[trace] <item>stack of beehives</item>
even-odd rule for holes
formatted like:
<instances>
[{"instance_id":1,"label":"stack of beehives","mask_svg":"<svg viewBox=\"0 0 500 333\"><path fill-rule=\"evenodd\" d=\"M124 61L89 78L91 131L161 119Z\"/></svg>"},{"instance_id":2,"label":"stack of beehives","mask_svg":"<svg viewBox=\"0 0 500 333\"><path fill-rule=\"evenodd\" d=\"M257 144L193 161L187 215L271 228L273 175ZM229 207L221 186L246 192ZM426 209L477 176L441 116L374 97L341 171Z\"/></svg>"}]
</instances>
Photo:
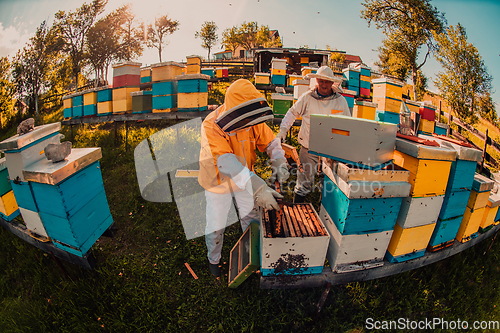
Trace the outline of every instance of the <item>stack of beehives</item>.
<instances>
[{"instance_id":1,"label":"stack of beehives","mask_svg":"<svg viewBox=\"0 0 500 333\"><path fill-rule=\"evenodd\" d=\"M101 87L95 88L96 93L97 105L97 115L99 116L108 115L112 113L113 111L113 89L109 86L103 86Z\"/></svg>"},{"instance_id":2,"label":"stack of beehives","mask_svg":"<svg viewBox=\"0 0 500 333\"><path fill-rule=\"evenodd\" d=\"M183 67L181 64L174 62L164 62L151 65L152 71L152 110L154 113L161 112L166 112L177 111L177 82L174 77L182 74Z\"/></svg>"},{"instance_id":3,"label":"stack of beehives","mask_svg":"<svg viewBox=\"0 0 500 333\"><path fill-rule=\"evenodd\" d=\"M282 86L286 86L286 69L287 61L288 60L284 59L273 58L271 61L271 82L273 85Z\"/></svg>"},{"instance_id":4,"label":"stack of beehives","mask_svg":"<svg viewBox=\"0 0 500 333\"><path fill-rule=\"evenodd\" d=\"M373 102L378 104L376 120L398 124L399 122L399 113L401 108L402 96L402 88L404 84L403 82L397 80L386 78L372 79L373 89Z\"/></svg>"},{"instance_id":5,"label":"stack of beehives","mask_svg":"<svg viewBox=\"0 0 500 333\"><path fill-rule=\"evenodd\" d=\"M178 99L178 111L187 112L206 111L208 106L208 87L207 83L209 76L202 74L187 74L185 75L181 75L174 77L177 81Z\"/></svg>"},{"instance_id":6,"label":"stack of beehives","mask_svg":"<svg viewBox=\"0 0 500 333\"><path fill-rule=\"evenodd\" d=\"M132 98L131 93L135 91L140 91L141 73L141 68L140 70L141 63L131 62L124 62L113 65L113 108L112 113L132 113Z\"/></svg>"},{"instance_id":7,"label":"stack of beehives","mask_svg":"<svg viewBox=\"0 0 500 333\"><path fill-rule=\"evenodd\" d=\"M5 157L0 159L0 217L9 222L20 214L19 210L12 187L8 179L8 171L6 163Z\"/></svg>"}]
</instances>

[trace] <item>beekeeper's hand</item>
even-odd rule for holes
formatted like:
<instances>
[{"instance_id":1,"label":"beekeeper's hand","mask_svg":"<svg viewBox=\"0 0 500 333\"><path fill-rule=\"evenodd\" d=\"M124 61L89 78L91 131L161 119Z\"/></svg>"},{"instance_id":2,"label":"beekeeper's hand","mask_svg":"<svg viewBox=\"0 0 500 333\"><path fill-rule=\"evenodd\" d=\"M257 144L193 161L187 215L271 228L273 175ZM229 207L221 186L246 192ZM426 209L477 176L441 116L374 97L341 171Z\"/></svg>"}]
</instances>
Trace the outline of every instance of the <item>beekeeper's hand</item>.
<instances>
[{"instance_id":1,"label":"beekeeper's hand","mask_svg":"<svg viewBox=\"0 0 500 333\"><path fill-rule=\"evenodd\" d=\"M272 161L272 175L270 178L271 185L272 184L277 180L280 184L286 181L290 175L288 169L287 162L285 158L278 158Z\"/></svg>"},{"instance_id":2,"label":"beekeeper's hand","mask_svg":"<svg viewBox=\"0 0 500 333\"><path fill-rule=\"evenodd\" d=\"M267 210L275 209L279 210L280 208L275 198L283 199L283 196L268 186L263 179L256 175L252 175L249 182L252 187L254 200L257 205Z\"/></svg>"},{"instance_id":3,"label":"beekeeper's hand","mask_svg":"<svg viewBox=\"0 0 500 333\"><path fill-rule=\"evenodd\" d=\"M280 130L276 137L279 141L279 142L283 142L285 141L288 130L284 127L280 127Z\"/></svg>"}]
</instances>

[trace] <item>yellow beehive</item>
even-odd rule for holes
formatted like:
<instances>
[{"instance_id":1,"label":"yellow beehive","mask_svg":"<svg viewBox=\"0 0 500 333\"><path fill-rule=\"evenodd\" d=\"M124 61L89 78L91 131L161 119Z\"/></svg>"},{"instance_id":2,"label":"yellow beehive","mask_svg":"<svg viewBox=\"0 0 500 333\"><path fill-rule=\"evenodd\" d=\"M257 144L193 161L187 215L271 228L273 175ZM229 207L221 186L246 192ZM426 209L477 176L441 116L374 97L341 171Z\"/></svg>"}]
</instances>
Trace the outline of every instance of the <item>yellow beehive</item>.
<instances>
[{"instance_id":1,"label":"yellow beehive","mask_svg":"<svg viewBox=\"0 0 500 333\"><path fill-rule=\"evenodd\" d=\"M73 100L72 98L68 98L63 100L63 107L64 109L71 108L72 108L73 104Z\"/></svg>"},{"instance_id":2,"label":"yellow beehive","mask_svg":"<svg viewBox=\"0 0 500 333\"><path fill-rule=\"evenodd\" d=\"M447 161L423 159L418 159L396 150L394 152L394 163L410 172L410 177L409 181L411 185L411 189L410 196L415 197L422 197L435 196L445 194L452 161Z\"/></svg>"},{"instance_id":3,"label":"yellow beehive","mask_svg":"<svg viewBox=\"0 0 500 333\"><path fill-rule=\"evenodd\" d=\"M386 78L381 78L379 79L375 79L371 81L373 84L373 96L380 97L387 97L392 98L398 100L402 100L402 88L404 84L403 82L397 80Z\"/></svg>"},{"instance_id":4,"label":"yellow beehive","mask_svg":"<svg viewBox=\"0 0 500 333\"><path fill-rule=\"evenodd\" d=\"M197 64L188 64L186 68L186 74L200 74L201 72L201 65Z\"/></svg>"},{"instance_id":5,"label":"yellow beehive","mask_svg":"<svg viewBox=\"0 0 500 333\"><path fill-rule=\"evenodd\" d=\"M374 95L373 100L373 102L378 104L378 110L398 113L400 112L401 104L401 100L397 100L389 98L383 97L378 97Z\"/></svg>"},{"instance_id":6,"label":"yellow beehive","mask_svg":"<svg viewBox=\"0 0 500 333\"><path fill-rule=\"evenodd\" d=\"M201 57L196 55L186 56L187 60L187 65L197 65L201 66Z\"/></svg>"},{"instance_id":7,"label":"yellow beehive","mask_svg":"<svg viewBox=\"0 0 500 333\"><path fill-rule=\"evenodd\" d=\"M489 202L487 206L486 205L485 210L480 226L483 229L485 229L494 224L496 224L494 220L498 211L499 207L499 206L492 208L491 209L490 202Z\"/></svg>"},{"instance_id":8,"label":"yellow beehive","mask_svg":"<svg viewBox=\"0 0 500 333\"><path fill-rule=\"evenodd\" d=\"M95 91L90 91L83 94L83 105L92 105L97 103L97 95Z\"/></svg>"},{"instance_id":9,"label":"yellow beehive","mask_svg":"<svg viewBox=\"0 0 500 333\"><path fill-rule=\"evenodd\" d=\"M414 112L418 114L420 109L420 103L418 103L418 102L406 99L404 99L404 101L410 111Z\"/></svg>"},{"instance_id":10,"label":"yellow beehive","mask_svg":"<svg viewBox=\"0 0 500 333\"><path fill-rule=\"evenodd\" d=\"M309 57L301 57L301 64L309 64Z\"/></svg>"},{"instance_id":11,"label":"yellow beehive","mask_svg":"<svg viewBox=\"0 0 500 333\"><path fill-rule=\"evenodd\" d=\"M387 250L394 257L425 250L432 236L436 223L428 224L404 229L397 224L395 226L393 234Z\"/></svg>"},{"instance_id":12,"label":"yellow beehive","mask_svg":"<svg viewBox=\"0 0 500 333\"><path fill-rule=\"evenodd\" d=\"M168 80L174 80L176 75L182 75L182 72L185 67L178 63L174 62L164 62L151 65L152 77L152 82L156 82Z\"/></svg>"},{"instance_id":13,"label":"yellow beehive","mask_svg":"<svg viewBox=\"0 0 500 333\"><path fill-rule=\"evenodd\" d=\"M13 213L18 209L18 207L14 194L12 190L0 197L0 212L6 216L9 216Z\"/></svg>"},{"instance_id":14,"label":"yellow beehive","mask_svg":"<svg viewBox=\"0 0 500 333\"><path fill-rule=\"evenodd\" d=\"M177 105L179 109L196 108L207 106L208 96L208 92L203 92L205 93L179 93L177 99L178 97L178 105Z\"/></svg>"},{"instance_id":15,"label":"yellow beehive","mask_svg":"<svg viewBox=\"0 0 500 333\"><path fill-rule=\"evenodd\" d=\"M488 205L489 198L491 191L480 192L474 191L476 190L471 190L471 191L467 205L468 207L472 209L477 209L484 208Z\"/></svg>"},{"instance_id":16,"label":"yellow beehive","mask_svg":"<svg viewBox=\"0 0 500 333\"><path fill-rule=\"evenodd\" d=\"M101 102L97 103L97 113L100 114L110 113L113 112L113 102L111 101L104 101L106 102Z\"/></svg>"},{"instance_id":17,"label":"yellow beehive","mask_svg":"<svg viewBox=\"0 0 500 333\"><path fill-rule=\"evenodd\" d=\"M482 221L485 211L486 207L471 210L471 208L467 207L459 229L457 233L456 238L458 241L463 243L468 241L473 238L473 235L478 231Z\"/></svg>"},{"instance_id":18,"label":"yellow beehive","mask_svg":"<svg viewBox=\"0 0 500 333\"><path fill-rule=\"evenodd\" d=\"M363 101L355 101L355 103L353 109L353 117L358 118L368 119L371 120L375 120L375 116L376 112L377 104L369 102Z\"/></svg>"},{"instance_id":19,"label":"yellow beehive","mask_svg":"<svg viewBox=\"0 0 500 333\"><path fill-rule=\"evenodd\" d=\"M434 133L434 129L435 123L436 122L421 118L420 119L418 130L422 132L430 133ZM417 112L418 114L418 111Z\"/></svg>"},{"instance_id":20,"label":"yellow beehive","mask_svg":"<svg viewBox=\"0 0 500 333\"><path fill-rule=\"evenodd\" d=\"M292 86L294 85L294 81L298 80L302 80L303 79L302 75L300 75L290 74L288 77L288 86Z\"/></svg>"},{"instance_id":21,"label":"yellow beehive","mask_svg":"<svg viewBox=\"0 0 500 333\"><path fill-rule=\"evenodd\" d=\"M270 84L270 74L268 73L255 73L254 76L255 80L255 84L259 84L268 85Z\"/></svg>"},{"instance_id":22,"label":"yellow beehive","mask_svg":"<svg viewBox=\"0 0 500 333\"><path fill-rule=\"evenodd\" d=\"M272 69L272 75L286 75L286 70L282 69Z\"/></svg>"},{"instance_id":23,"label":"yellow beehive","mask_svg":"<svg viewBox=\"0 0 500 333\"><path fill-rule=\"evenodd\" d=\"M140 69L140 76L141 78L146 77L150 77L151 75L151 67L144 67Z\"/></svg>"},{"instance_id":24,"label":"yellow beehive","mask_svg":"<svg viewBox=\"0 0 500 333\"><path fill-rule=\"evenodd\" d=\"M113 113L123 112L127 112L132 111L132 99L131 92L140 91L140 87L124 87L120 88L113 89L113 106L112 104Z\"/></svg>"}]
</instances>

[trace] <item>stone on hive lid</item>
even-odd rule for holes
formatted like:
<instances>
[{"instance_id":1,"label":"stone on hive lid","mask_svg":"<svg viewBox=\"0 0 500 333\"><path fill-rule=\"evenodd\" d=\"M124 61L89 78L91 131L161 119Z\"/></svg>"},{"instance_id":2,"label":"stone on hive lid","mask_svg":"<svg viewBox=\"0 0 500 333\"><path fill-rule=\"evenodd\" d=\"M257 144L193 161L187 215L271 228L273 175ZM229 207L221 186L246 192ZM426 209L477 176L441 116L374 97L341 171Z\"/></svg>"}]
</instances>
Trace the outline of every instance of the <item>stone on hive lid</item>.
<instances>
[{"instance_id":1,"label":"stone on hive lid","mask_svg":"<svg viewBox=\"0 0 500 333\"><path fill-rule=\"evenodd\" d=\"M34 128L34 120L33 118L29 118L21 122L17 128L17 134L22 135L27 133L33 130Z\"/></svg>"},{"instance_id":2,"label":"stone on hive lid","mask_svg":"<svg viewBox=\"0 0 500 333\"><path fill-rule=\"evenodd\" d=\"M54 144L49 144L45 147L44 152L45 150L45 156L54 163L62 161L68 156L70 155L72 145L70 141L65 141L65 142Z\"/></svg>"}]
</instances>

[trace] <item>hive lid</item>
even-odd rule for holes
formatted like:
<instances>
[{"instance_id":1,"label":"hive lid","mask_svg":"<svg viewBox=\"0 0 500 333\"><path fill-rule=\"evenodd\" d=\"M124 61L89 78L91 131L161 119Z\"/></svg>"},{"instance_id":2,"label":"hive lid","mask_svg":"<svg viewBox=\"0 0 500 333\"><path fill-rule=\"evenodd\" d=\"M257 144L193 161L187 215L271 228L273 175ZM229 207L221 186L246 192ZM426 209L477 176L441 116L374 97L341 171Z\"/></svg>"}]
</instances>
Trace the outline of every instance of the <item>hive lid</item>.
<instances>
[{"instance_id":1,"label":"hive lid","mask_svg":"<svg viewBox=\"0 0 500 333\"><path fill-rule=\"evenodd\" d=\"M341 71L346 72L351 71L356 72L360 72L360 69L358 68L345 68Z\"/></svg>"},{"instance_id":2,"label":"hive lid","mask_svg":"<svg viewBox=\"0 0 500 333\"><path fill-rule=\"evenodd\" d=\"M151 64L151 68L159 67L170 66L175 66L183 68L186 67L181 64L176 62L170 61L168 62L163 62L159 63Z\"/></svg>"},{"instance_id":3,"label":"hive lid","mask_svg":"<svg viewBox=\"0 0 500 333\"><path fill-rule=\"evenodd\" d=\"M210 76L205 74L182 74L184 75L179 75L175 76L175 80L193 80L197 79L208 80L210 79Z\"/></svg>"},{"instance_id":4,"label":"hive lid","mask_svg":"<svg viewBox=\"0 0 500 333\"><path fill-rule=\"evenodd\" d=\"M255 73L255 76L270 76L270 73Z\"/></svg>"},{"instance_id":5,"label":"hive lid","mask_svg":"<svg viewBox=\"0 0 500 333\"><path fill-rule=\"evenodd\" d=\"M142 63L129 61L124 61L126 62L117 63L112 65L112 68L115 68L123 66L134 66L139 67L143 64Z\"/></svg>"},{"instance_id":6,"label":"hive lid","mask_svg":"<svg viewBox=\"0 0 500 333\"><path fill-rule=\"evenodd\" d=\"M113 88L109 85L105 85L107 86L103 86L95 88L94 89L96 92L99 91L111 89Z\"/></svg>"},{"instance_id":7,"label":"hive lid","mask_svg":"<svg viewBox=\"0 0 500 333\"><path fill-rule=\"evenodd\" d=\"M429 146L415 142L404 139L398 137L396 140L396 150L414 157L420 159L426 159L448 161L456 161L457 152L453 148L449 147L445 147Z\"/></svg>"},{"instance_id":8,"label":"hive lid","mask_svg":"<svg viewBox=\"0 0 500 333\"><path fill-rule=\"evenodd\" d=\"M462 160L481 162L482 160L482 151L474 148L466 147L462 146L458 144L437 138L436 137L420 134L417 136L428 140L432 140L438 143L442 147L447 147L453 149L457 152L457 159Z\"/></svg>"},{"instance_id":9,"label":"hive lid","mask_svg":"<svg viewBox=\"0 0 500 333\"><path fill-rule=\"evenodd\" d=\"M356 96L357 94L357 92L355 91L350 90L346 89L343 89L343 91L342 95L351 95Z\"/></svg>"},{"instance_id":10,"label":"hive lid","mask_svg":"<svg viewBox=\"0 0 500 333\"><path fill-rule=\"evenodd\" d=\"M1 142L0 143L0 151L15 150L20 149L34 142L52 134L59 131L61 128L61 122L57 122L53 123L34 127L34 129L26 134L20 135L16 134L16 135Z\"/></svg>"},{"instance_id":11,"label":"hive lid","mask_svg":"<svg viewBox=\"0 0 500 333\"><path fill-rule=\"evenodd\" d=\"M476 173L474 177L474 180L472 185L472 189L477 192L484 192L492 190L494 186L495 182L491 179L477 173Z\"/></svg>"},{"instance_id":12,"label":"hive lid","mask_svg":"<svg viewBox=\"0 0 500 333\"><path fill-rule=\"evenodd\" d=\"M498 206L500 206L500 194L498 190L499 190L499 185L496 181L494 184L494 187L491 192L489 198L489 205L487 205L491 208L494 208Z\"/></svg>"},{"instance_id":13,"label":"hive lid","mask_svg":"<svg viewBox=\"0 0 500 333\"><path fill-rule=\"evenodd\" d=\"M71 150L71 154L64 160L60 162L54 163L45 158L26 167L23 171L23 175L26 181L55 185L82 169L98 160L102 157L101 148L75 148Z\"/></svg>"},{"instance_id":14,"label":"hive lid","mask_svg":"<svg viewBox=\"0 0 500 333\"><path fill-rule=\"evenodd\" d=\"M355 105L358 105L370 107L377 108L378 104L378 103L371 102L365 101L354 101Z\"/></svg>"},{"instance_id":15,"label":"hive lid","mask_svg":"<svg viewBox=\"0 0 500 333\"><path fill-rule=\"evenodd\" d=\"M377 79L372 79L371 82L375 84L384 83L388 83L402 87L403 85L404 87L404 83L398 80L389 78L381 78Z\"/></svg>"},{"instance_id":16,"label":"hive lid","mask_svg":"<svg viewBox=\"0 0 500 333\"><path fill-rule=\"evenodd\" d=\"M409 171L394 164L391 164L379 170L373 170L360 168L353 166L351 166L341 162L333 161L332 167L332 171L336 173L342 179L347 182L355 180L360 181L360 180L367 181L377 181L400 182L408 182L410 175ZM321 157L323 163L328 163L328 158Z\"/></svg>"}]
</instances>

